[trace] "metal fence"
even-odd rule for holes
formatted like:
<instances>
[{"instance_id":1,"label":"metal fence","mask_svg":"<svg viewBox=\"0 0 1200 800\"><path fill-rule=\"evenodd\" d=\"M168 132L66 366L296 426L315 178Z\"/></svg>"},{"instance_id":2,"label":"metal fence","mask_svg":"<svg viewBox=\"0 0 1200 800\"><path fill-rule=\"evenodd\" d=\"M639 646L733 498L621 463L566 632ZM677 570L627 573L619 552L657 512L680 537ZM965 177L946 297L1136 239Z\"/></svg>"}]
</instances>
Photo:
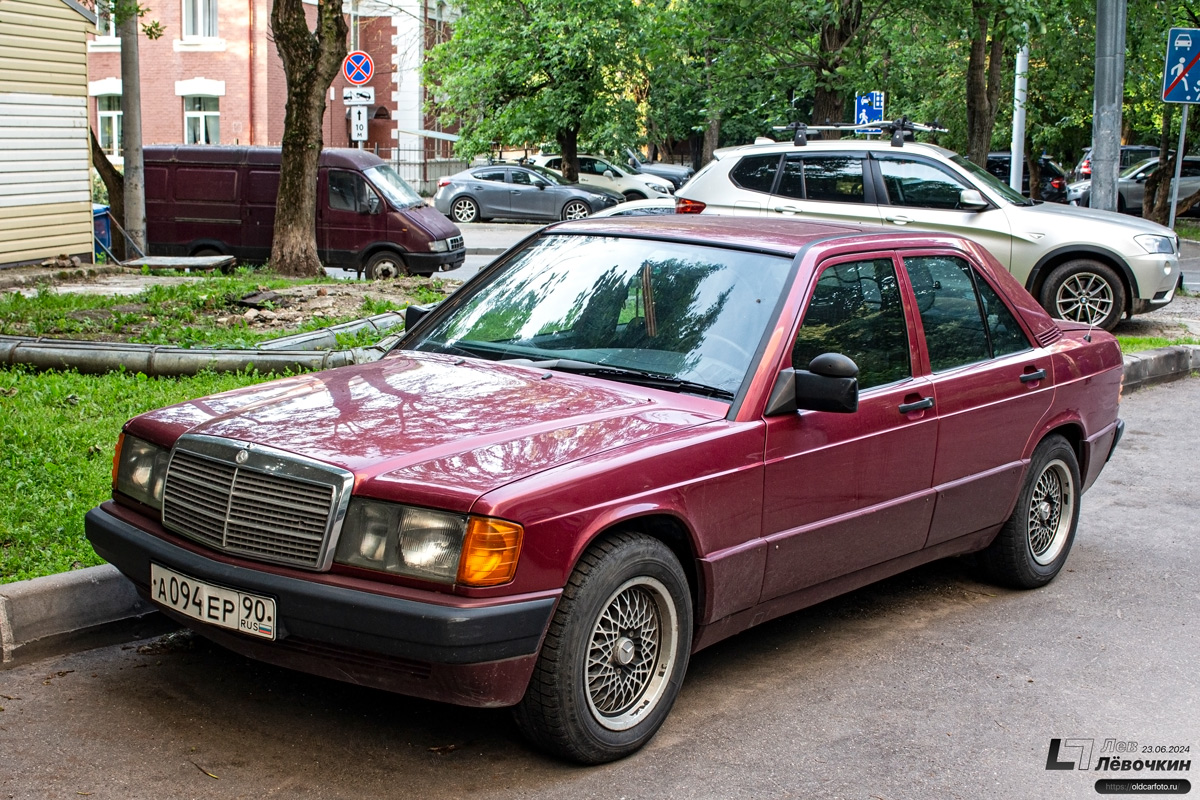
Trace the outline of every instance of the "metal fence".
<instances>
[{"instance_id":1,"label":"metal fence","mask_svg":"<svg viewBox=\"0 0 1200 800\"><path fill-rule=\"evenodd\" d=\"M400 148L389 148L373 147L374 152L387 162L422 196L431 196L436 193L438 180L443 177L460 171L468 167L468 162L458 158L430 156L425 148L420 147Z\"/></svg>"}]
</instances>

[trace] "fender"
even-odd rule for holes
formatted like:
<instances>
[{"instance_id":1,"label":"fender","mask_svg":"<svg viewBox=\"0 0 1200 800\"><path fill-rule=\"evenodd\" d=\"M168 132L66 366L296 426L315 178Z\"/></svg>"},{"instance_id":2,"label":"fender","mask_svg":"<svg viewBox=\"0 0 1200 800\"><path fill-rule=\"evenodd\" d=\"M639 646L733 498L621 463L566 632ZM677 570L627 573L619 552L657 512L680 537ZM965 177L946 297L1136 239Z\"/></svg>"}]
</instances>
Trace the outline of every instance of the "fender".
<instances>
[{"instance_id":1,"label":"fender","mask_svg":"<svg viewBox=\"0 0 1200 800\"><path fill-rule=\"evenodd\" d=\"M1059 247L1044 255L1036 262L1025 283L1025 288L1036 297L1035 289L1039 287L1044 280L1050 264L1056 262L1078 257L1093 257L1115 268L1124 279L1127 290L1127 306L1140 295L1136 279L1123 256L1110 249L1091 244L1072 244Z\"/></svg>"}]
</instances>

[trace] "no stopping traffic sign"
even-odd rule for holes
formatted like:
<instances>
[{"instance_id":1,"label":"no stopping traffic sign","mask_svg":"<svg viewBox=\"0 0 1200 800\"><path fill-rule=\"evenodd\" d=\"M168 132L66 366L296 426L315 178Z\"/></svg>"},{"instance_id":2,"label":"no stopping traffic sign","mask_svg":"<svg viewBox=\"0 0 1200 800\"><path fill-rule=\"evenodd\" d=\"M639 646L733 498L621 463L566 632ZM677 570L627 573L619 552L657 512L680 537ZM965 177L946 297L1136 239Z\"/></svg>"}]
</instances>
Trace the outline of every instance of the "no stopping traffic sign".
<instances>
[{"instance_id":1,"label":"no stopping traffic sign","mask_svg":"<svg viewBox=\"0 0 1200 800\"><path fill-rule=\"evenodd\" d=\"M343 74L351 84L360 85L369 81L373 74L373 61L368 53L360 51L355 51L348 54L343 63Z\"/></svg>"}]
</instances>

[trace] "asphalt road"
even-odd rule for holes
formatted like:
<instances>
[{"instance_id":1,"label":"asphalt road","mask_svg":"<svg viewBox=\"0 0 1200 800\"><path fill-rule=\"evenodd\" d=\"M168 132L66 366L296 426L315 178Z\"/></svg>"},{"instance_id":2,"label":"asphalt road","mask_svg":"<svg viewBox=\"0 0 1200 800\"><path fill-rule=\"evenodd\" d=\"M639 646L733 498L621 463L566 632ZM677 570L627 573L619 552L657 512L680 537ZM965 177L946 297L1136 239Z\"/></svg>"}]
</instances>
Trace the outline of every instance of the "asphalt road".
<instances>
[{"instance_id":1,"label":"asphalt road","mask_svg":"<svg viewBox=\"0 0 1200 800\"><path fill-rule=\"evenodd\" d=\"M1066 571L1042 591L1013 592L977 582L961 559L934 564L742 634L694 657L681 697L663 729L644 751L618 764L584 769L547 759L525 745L504 711L463 709L390 695L257 664L198 640L158 651L117 646L46 660L0 673L0 798L383 798L793 798L1062 800L1095 797L1096 771L1045 769L1051 738L1093 740L1093 768L1108 737L1143 747L1188 747L1194 767L1176 778L1200 775L1200 593L1195 575L1200 553L1194 522L1200 499L1200 459L1195 458L1200 380L1192 379L1131 394L1124 401L1127 436L1097 485L1084 497L1080 533ZM1117 777L1163 777L1164 773L1130 772Z\"/></svg>"}]
</instances>

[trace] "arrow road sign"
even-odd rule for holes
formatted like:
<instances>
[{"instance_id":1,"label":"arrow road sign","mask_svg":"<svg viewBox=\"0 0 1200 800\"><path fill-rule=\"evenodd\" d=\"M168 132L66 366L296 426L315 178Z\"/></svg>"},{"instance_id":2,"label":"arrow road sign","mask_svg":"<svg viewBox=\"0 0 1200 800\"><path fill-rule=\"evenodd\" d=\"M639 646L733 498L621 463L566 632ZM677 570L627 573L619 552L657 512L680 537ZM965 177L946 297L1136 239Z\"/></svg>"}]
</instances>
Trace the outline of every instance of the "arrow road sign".
<instances>
[{"instance_id":1,"label":"arrow road sign","mask_svg":"<svg viewBox=\"0 0 1200 800\"><path fill-rule=\"evenodd\" d=\"M343 64L343 74L351 84L360 85L369 81L374 71L373 61L368 53L360 51L354 51L347 55Z\"/></svg>"},{"instance_id":2,"label":"arrow road sign","mask_svg":"<svg viewBox=\"0 0 1200 800\"><path fill-rule=\"evenodd\" d=\"M366 141L368 137L368 118L367 107L362 105L351 106L350 113L350 140L358 142Z\"/></svg>"},{"instance_id":3,"label":"arrow road sign","mask_svg":"<svg viewBox=\"0 0 1200 800\"><path fill-rule=\"evenodd\" d=\"M1162 100L1166 102L1179 103L1200 103L1200 69L1196 66L1200 59L1200 29L1186 28L1170 28L1167 38Z\"/></svg>"}]
</instances>

